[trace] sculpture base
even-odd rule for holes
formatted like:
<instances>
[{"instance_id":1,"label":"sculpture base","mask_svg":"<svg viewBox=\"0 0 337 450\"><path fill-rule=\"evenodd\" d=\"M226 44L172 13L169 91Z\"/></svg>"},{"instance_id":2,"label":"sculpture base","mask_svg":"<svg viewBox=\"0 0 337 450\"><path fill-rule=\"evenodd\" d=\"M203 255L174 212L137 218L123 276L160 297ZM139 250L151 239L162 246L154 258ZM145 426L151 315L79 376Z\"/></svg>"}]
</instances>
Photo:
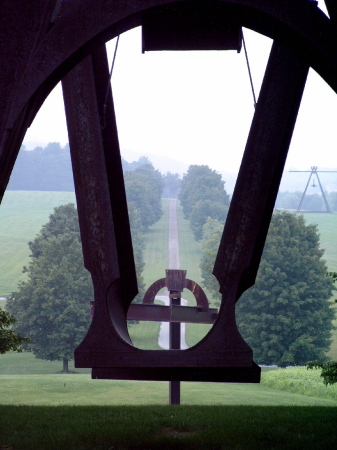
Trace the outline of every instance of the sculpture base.
<instances>
[{"instance_id":1,"label":"sculpture base","mask_svg":"<svg viewBox=\"0 0 337 450\"><path fill-rule=\"evenodd\" d=\"M261 368L253 362L252 367L163 367L145 368L139 367L119 368L92 368L92 378L97 379L139 380L145 380L150 381L154 380L159 381L215 382L238 383L260 383Z\"/></svg>"}]
</instances>

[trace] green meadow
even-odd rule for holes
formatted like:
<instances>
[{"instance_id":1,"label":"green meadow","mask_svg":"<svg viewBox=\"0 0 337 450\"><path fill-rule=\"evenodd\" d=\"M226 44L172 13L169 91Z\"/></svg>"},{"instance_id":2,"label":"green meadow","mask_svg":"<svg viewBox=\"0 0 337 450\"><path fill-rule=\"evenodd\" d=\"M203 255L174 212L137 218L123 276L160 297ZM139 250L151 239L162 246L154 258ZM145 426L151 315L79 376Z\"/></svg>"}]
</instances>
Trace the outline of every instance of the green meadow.
<instances>
[{"instance_id":1,"label":"green meadow","mask_svg":"<svg viewBox=\"0 0 337 450\"><path fill-rule=\"evenodd\" d=\"M337 448L336 420L337 416L337 386L324 386L319 371L296 367L285 369L262 369L261 384L181 383L181 406L168 406L168 382L158 382L105 380L91 380L89 369L75 369L72 362L70 366L71 374L61 374L62 362L38 360L29 352L17 353L11 352L0 356L0 448L29 449L155 449L268 449L272 448L299 449ZM0 210L0 297L5 297L16 288L18 280L24 279L21 268L29 263L29 249L27 244L47 221L55 206L75 201L73 193L27 192L7 192ZM168 200L163 200L163 218L145 236L146 247L144 279L147 287L157 279L165 276L167 266ZM180 267L188 271L187 276L200 283L200 244L195 242L179 207L178 211L180 254ZM306 214L305 219L318 224L329 270L337 270L337 241L333 231L337 222L337 215ZM159 323L144 322L130 327L130 333L135 345L144 348L158 348ZM208 326L192 325L187 327L186 338L188 345L193 345L209 330ZM337 359L336 334L330 355ZM184 293L191 305L194 299ZM0 307L6 303L0 300Z\"/></svg>"},{"instance_id":2,"label":"green meadow","mask_svg":"<svg viewBox=\"0 0 337 450\"><path fill-rule=\"evenodd\" d=\"M21 449L57 450L61 449L84 450L165 449L217 450L226 449L268 450L273 449L304 449L311 450L336 448L336 409L327 407L246 406L192 405L171 406L153 405L129 406L65 406L61 407L43 406L6 406L0 408L0 427L2 431L0 439L0 447L10 449Z\"/></svg>"},{"instance_id":3,"label":"green meadow","mask_svg":"<svg viewBox=\"0 0 337 450\"><path fill-rule=\"evenodd\" d=\"M337 386L324 387L317 371L308 371L304 368L294 368L273 370L263 369L261 384L181 383L181 406L168 406L168 382L101 380L92 380L89 374L82 370L68 375L58 373L61 363L38 360L30 353L9 353L0 356L0 448L27 449L133 449L260 449L336 448L337 443L336 421L337 417Z\"/></svg>"},{"instance_id":4,"label":"green meadow","mask_svg":"<svg viewBox=\"0 0 337 450\"><path fill-rule=\"evenodd\" d=\"M72 362L69 367L71 374L60 373L62 364L58 361L46 361L35 358L33 354L29 352L20 353L10 352L0 356L0 405L50 405L54 406L67 405L118 405L125 404L129 405L150 404L165 405L168 401L168 382L160 382L107 380L91 380L89 369L75 369ZM308 370L302 367L296 367L285 369L262 368L262 379L260 384L220 383L191 383L185 382L181 383L181 403L187 405L197 404L202 405L257 405L274 406L278 405L317 406L326 406L337 407L337 385L325 386L322 381L319 370Z\"/></svg>"},{"instance_id":5,"label":"green meadow","mask_svg":"<svg viewBox=\"0 0 337 450\"><path fill-rule=\"evenodd\" d=\"M16 288L19 280L24 278L22 271L23 266L29 264L29 253L28 242L33 239L53 211L54 207L70 202L75 203L75 194L70 192L40 192L18 191L7 191L0 208L0 297L5 297ZM146 234L145 239L146 247L144 256L146 263L144 278L147 287L159 278L164 277L168 262L167 242L168 236L168 206L169 200L163 199L163 216L160 221L151 228L150 232ZM318 225L322 247L325 251L324 258L327 262L328 269L337 272L337 214L312 214L308 213L303 216L307 223L314 223ZM200 271L199 267L200 253L200 244L195 241L191 235L187 221L183 218L182 209L178 206L180 261L181 268L188 270L188 277L200 283Z\"/></svg>"},{"instance_id":6,"label":"green meadow","mask_svg":"<svg viewBox=\"0 0 337 450\"><path fill-rule=\"evenodd\" d=\"M22 268L29 263L29 253L28 242L34 238L41 228L42 225L48 221L49 215L53 212L53 208L62 204L71 203L75 203L75 197L74 193L68 192L40 192L18 191L7 191L0 207L0 297L6 297L16 289L19 280L25 279L25 274L22 274Z\"/></svg>"}]
</instances>

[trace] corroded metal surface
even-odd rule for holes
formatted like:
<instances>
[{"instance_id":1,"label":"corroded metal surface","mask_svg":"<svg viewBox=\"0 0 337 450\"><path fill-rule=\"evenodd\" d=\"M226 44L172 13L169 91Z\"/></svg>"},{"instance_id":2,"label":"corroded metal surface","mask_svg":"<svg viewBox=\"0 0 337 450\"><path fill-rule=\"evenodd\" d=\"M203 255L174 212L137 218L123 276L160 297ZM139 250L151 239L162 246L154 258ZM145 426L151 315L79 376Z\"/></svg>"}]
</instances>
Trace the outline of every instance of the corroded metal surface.
<instances>
[{"instance_id":1,"label":"corroded metal surface","mask_svg":"<svg viewBox=\"0 0 337 450\"><path fill-rule=\"evenodd\" d=\"M251 350L238 333L235 321L235 303L243 292L254 282L304 86L310 64L337 93L337 65L336 8L331 0L326 1L331 17L326 17L317 7L316 2L307 0L205 0L208 9L216 7L225 20L229 13L240 26L245 26L277 40L273 47L257 106L214 270L220 283L223 300L217 321L210 332L199 344L189 350L147 351L133 347L127 334L126 315L135 287L132 265L132 248L129 244L128 231L123 232L123 225L128 223L124 199L116 197L122 179L117 134L112 119L112 134L102 132L99 121L101 88L106 79L106 69L101 77L97 68L103 66L105 56L97 52L105 41L141 23L144 10L173 3L169 0L75 0L68 1L3 0L0 4L0 59L1 69L0 92L0 200L6 187L25 132L51 89L69 73L64 82L70 129L70 140L86 265L92 274L95 290L95 313L88 335L75 353L77 367L93 367L93 377L149 379L259 382L259 370L254 363ZM82 98L86 98L91 106L86 110ZM113 104L111 99L109 117L113 119ZM124 281L128 275L131 281L130 290ZM126 254L122 254L123 239L126 245ZM112 178L108 173L111 168L115 171ZM111 143L112 155L106 151ZM77 132L75 124L80 127L81 133ZM189 0L192 9L195 3Z\"/></svg>"},{"instance_id":2,"label":"corroded metal surface","mask_svg":"<svg viewBox=\"0 0 337 450\"><path fill-rule=\"evenodd\" d=\"M186 278L186 270L174 270L168 269L166 272L166 277L156 281L149 287L145 294L141 304L131 304L129 308L127 318L131 320L156 321L175 323L198 323L211 324L215 322L218 310L215 308L209 308L209 303L205 294L201 287L196 283ZM185 288L190 290L196 298L197 307L187 306L181 306L180 303L181 294ZM169 297L171 300L170 306L156 305L154 302L157 293L165 287L170 292ZM173 300L180 300L175 302Z\"/></svg>"},{"instance_id":3,"label":"corroded metal surface","mask_svg":"<svg viewBox=\"0 0 337 450\"><path fill-rule=\"evenodd\" d=\"M3 0L0 4L0 60L1 64L0 107L2 113L0 119L0 200L6 188L13 165L24 135L39 108L50 91L62 77L95 48L101 46L104 41L112 38L122 32L141 24L143 11L149 8L174 2L167 0L80 0L63 1L59 10L55 10L59 4L58 0L40 1L32 0L27 4L27 0ZM264 34L292 48L304 57L307 63L313 67L333 89L337 91L336 25L333 21L336 17L336 8L332 0L326 2L331 11L332 20L328 19L316 6L316 2L305 0L220 0L226 15L226 8L234 11L239 17L242 25ZM207 0L211 8L213 2Z\"/></svg>"}]
</instances>

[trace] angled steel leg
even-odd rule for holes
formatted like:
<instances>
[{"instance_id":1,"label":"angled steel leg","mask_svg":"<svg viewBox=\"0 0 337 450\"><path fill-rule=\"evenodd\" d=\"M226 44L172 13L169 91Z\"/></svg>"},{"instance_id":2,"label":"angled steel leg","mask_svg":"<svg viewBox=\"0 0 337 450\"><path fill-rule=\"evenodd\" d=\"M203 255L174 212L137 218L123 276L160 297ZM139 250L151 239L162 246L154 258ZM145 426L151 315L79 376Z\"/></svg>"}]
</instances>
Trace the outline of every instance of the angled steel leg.
<instances>
[{"instance_id":1,"label":"angled steel leg","mask_svg":"<svg viewBox=\"0 0 337 450\"><path fill-rule=\"evenodd\" d=\"M107 55L105 45L96 50L91 54L99 117L100 118L102 138L110 197L111 208L113 217L114 228L121 280L121 285L123 296L129 304L137 294L138 291L134 258L125 190L122 165L119 144L116 120L111 89Z\"/></svg>"},{"instance_id":2,"label":"angled steel leg","mask_svg":"<svg viewBox=\"0 0 337 450\"><path fill-rule=\"evenodd\" d=\"M122 227L128 226L126 204L121 203L120 198L125 199L124 187L120 164L115 163L120 159L117 136L111 137L108 132L103 135L99 118L99 93L97 87L99 82L96 75L98 63L93 64L91 55L69 73L62 82L75 184L85 266L92 275L95 295L95 311L92 325L85 340L89 341L89 346L95 346L95 341L110 342L112 335L116 339L130 342L127 330L126 319L127 308L132 299L130 295L138 293L134 288L136 284L130 230L125 228L124 242L129 252L126 259L120 260L116 240L116 234L120 235ZM125 260L131 260L129 274L130 289L125 295L121 281L121 275L125 275ZM113 118L112 99L110 99L108 119ZM110 151L118 154L110 158L107 150L110 144ZM114 201L118 204L119 210L110 206ZM75 352L75 363L77 351L81 351L83 342ZM114 194L119 200L110 198ZM114 120L110 120L115 129ZM117 176L113 180L111 174ZM122 266L123 272L119 272ZM97 331L91 331L97 327Z\"/></svg>"},{"instance_id":3,"label":"angled steel leg","mask_svg":"<svg viewBox=\"0 0 337 450\"><path fill-rule=\"evenodd\" d=\"M308 66L299 59L294 53L274 42L271 52L243 158L231 204L213 272L220 284L220 291L223 295L224 305L228 300L228 293L231 292L231 302L236 301L244 291L254 284L271 218L280 182L308 73Z\"/></svg>"},{"instance_id":4,"label":"angled steel leg","mask_svg":"<svg viewBox=\"0 0 337 450\"><path fill-rule=\"evenodd\" d=\"M133 379L152 379L174 381L225 381L258 382L260 370L253 361L252 351L239 334L235 321L235 303L243 291L254 283L295 122L307 76L308 68L290 51L274 43L252 125L214 270L220 283L223 300L217 321L206 337L197 345L186 350L174 350L162 351L137 349L131 345L126 332L125 319L125 304L119 291L119 266L115 246L112 214L103 215L103 206L109 203L110 197L107 177L102 168L106 164L101 141L82 153L81 145L85 146L87 139L95 141L85 129L91 126L87 121L84 127L80 122L90 116L95 123L92 132L94 137L97 130L97 104L84 94L78 105L74 103L67 106L67 114L70 118L77 107L81 119L68 119L77 147L74 166L76 172L88 181L78 181L78 197L83 208L90 209L82 213L84 227L93 225L94 232L85 229L84 237L98 244L89 243L86 253L87 266L93 275L95 291L100 302L99 310L95 315L87 337L76 351L76 367L93 367L92 377L96 378ZM65 86L66 97L80 94L78 86L84 83L83 92L90 94L89 84L93 82L91 76L83 83L81 70L88 74L92 74L91 60L80 66L74 74L70 74ZM95 211L94 200L102 205L102 225ZM93 171L90 166L97 157L102 158ZM88 180L88 171L93 174L97 170L98 178ZM83 157L90 164L82 163ZM98 253L96 247L105 254ZM108 308L111 313L109 322Z\"/></svg>"}]
</instances>

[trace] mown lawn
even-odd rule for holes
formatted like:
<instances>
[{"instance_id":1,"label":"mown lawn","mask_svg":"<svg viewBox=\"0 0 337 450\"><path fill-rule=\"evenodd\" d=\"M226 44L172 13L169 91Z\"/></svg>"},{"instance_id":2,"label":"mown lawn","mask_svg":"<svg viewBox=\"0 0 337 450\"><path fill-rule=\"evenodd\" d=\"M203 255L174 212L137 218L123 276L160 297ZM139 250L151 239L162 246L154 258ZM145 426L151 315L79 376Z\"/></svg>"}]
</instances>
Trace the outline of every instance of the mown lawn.
<instances>
[{"instance_id":1,"label":"mown lawn","mask_svg":"<svg viewBox=\"0 0 337 450\"><path fill-rule=\"evenodd\" d=\"M160 382L103 380L91 380L89 369L74 369L72 362L68 368L77 373L65 374L59 373L61 369L61 362L55 361L51 362L38 359L31 353L26 352L20 353L10 352L0 356L0 404L21 405L119 405L160 404L164 405L168 403L168 382ZM218 383L181 383L181 403L188 405L194 404L205 405L267 405L332 406L337 407L337 386L324 386L318 370L308 370L304 368L274 369L262 368L262 380L260 384Z\"/></svg>"},{"instance_id":2,"label":"mown lawn","mask_svg":"<svg viewBox=\"0 0 337 450\"><path fill-rule=\"evenodd\" d=\"M323 258L327 261L328 269L331 271L337 271L337 213L329 214L305 213L303 216L305 220L306 224L317 224L320 237L320 245L325 251Z\"/></svg>"},{"instance_id":3,"label":"mown lawn","mask_svg":"<svg viewBox=\"0 0 337 450\"><path fill-rule=\"evenodd\" d=\"M6 297L17 288L18 280L24 280L26 275L21 272L24 265L28 265L30 251L28 245L28 241L32 240L40 230L42 225L48 221L49 216L53 211L54 207L68 203L75 203L75 194L71 192L41 192L19 191L7 191L0 207L0 297Z\"/></svg>"},{"instance_id":4,"label":"mown lawn","mask_svg":"<svg viewBox=\"0 0 337 450\"><path fill-rule=\"evenodd\" d=\"M71 449L204 449L332 449L337 447L336 420L336 408L320 407L268 407L228 406L152 406L146 406L64 407L0 406L0 426L2 430L0 446L9 446L16 449L30 449L49 450L65 448Z\"/></svg>"},{"instance_id":5,"label":"mown lawn","mask_svg":"<svg viewBox=\"0 0 337 450\"><path fill-rule=\"evenodd\" d=\"M318 371L306 371L302 368L275 370L263 369L262 384L181 383L181 406L168 406L168 382L145 382L106 380L92 380L89 374L66 374L49 373L60 370L60 363L39 360L29 353L11 353L0 355L0 448L29 449L54 449L67 448L76 450L95 449L223 449L300 449L337 448L337 401L327 398L320 398L322 390L313 391L312 386L319 375ZM286 391L291 383L293 392ZM305 396L297 393L297 389L301 389ZM320 388L326 389L320 380ZM303 386L309 388L303 391Z\"/></svg>"}]
</instances>

